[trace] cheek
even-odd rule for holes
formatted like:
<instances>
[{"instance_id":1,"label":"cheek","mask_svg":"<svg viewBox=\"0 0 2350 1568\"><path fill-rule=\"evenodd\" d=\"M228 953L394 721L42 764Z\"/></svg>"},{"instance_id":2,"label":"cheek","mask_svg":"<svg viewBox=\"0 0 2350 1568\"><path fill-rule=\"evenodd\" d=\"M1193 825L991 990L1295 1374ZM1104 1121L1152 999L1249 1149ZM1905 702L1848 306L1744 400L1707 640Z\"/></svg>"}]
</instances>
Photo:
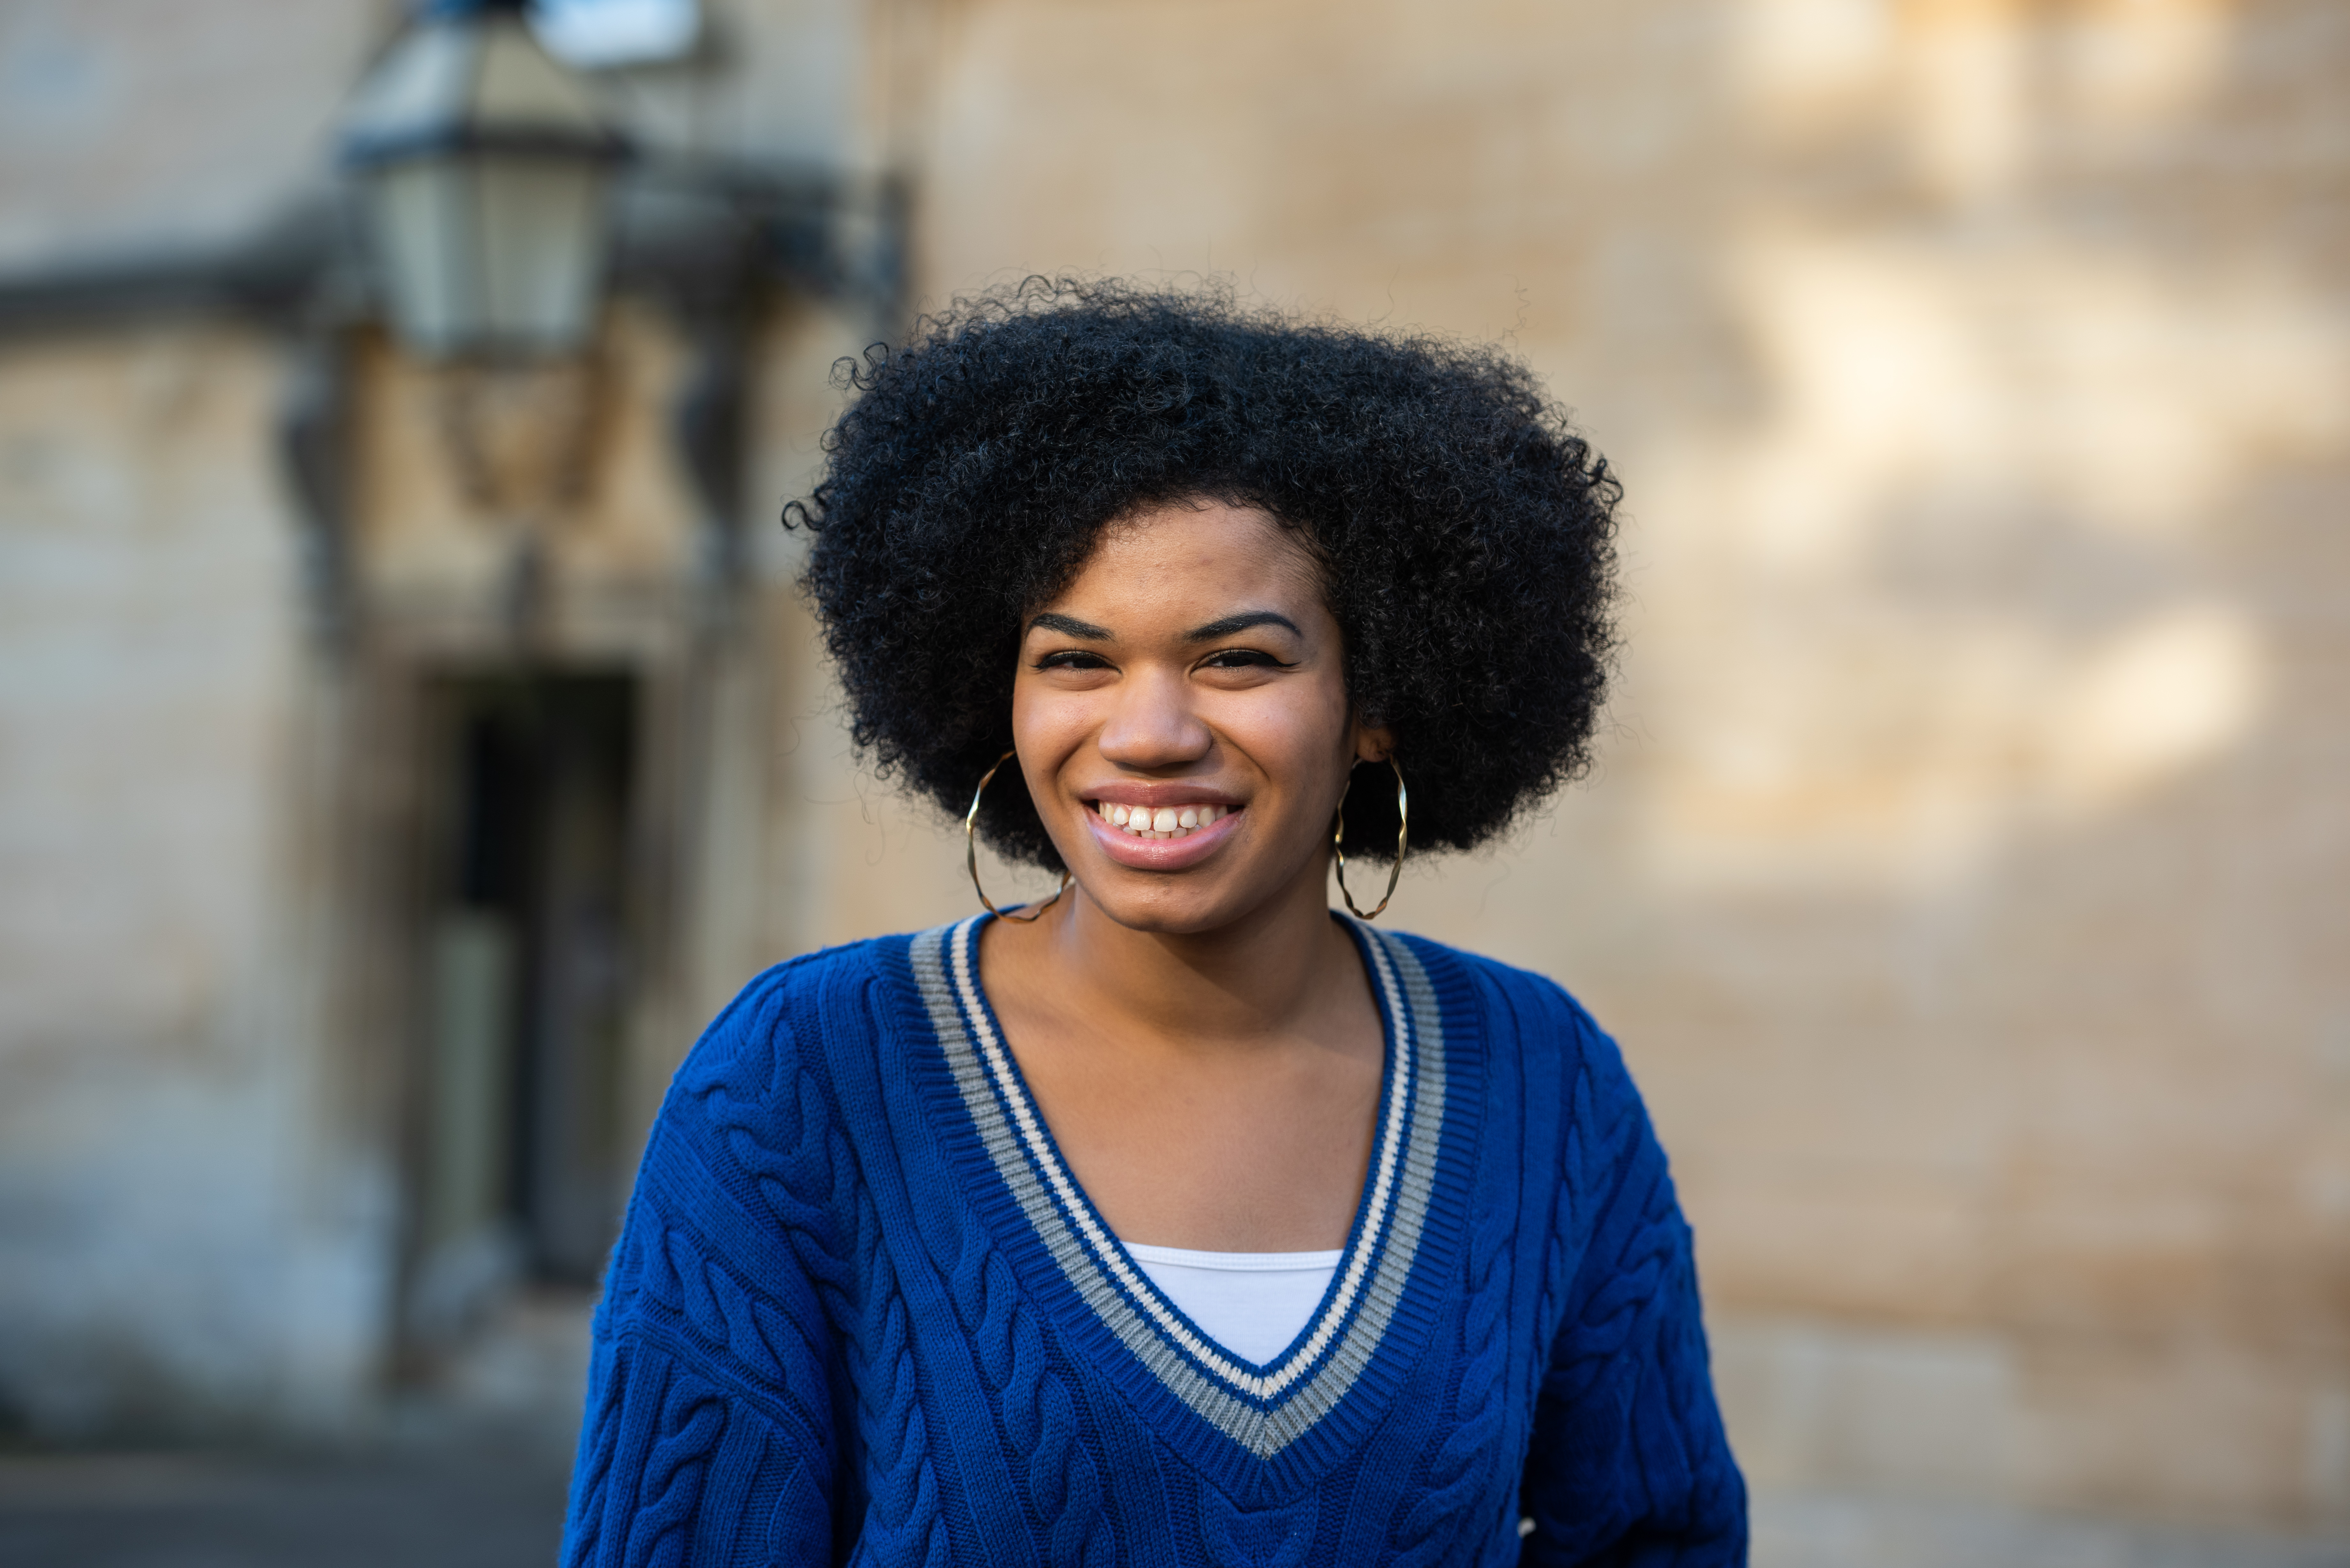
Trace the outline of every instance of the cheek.
<instances>
[{"instance_id":1,"label":"cheek","mask_svg":"<svg viewBox=\"0 0 2350 1568\"><path fill-rule=\"evenodd\" d=\"M1024 675L1015 679L1012 707L1012 722L1014 742L1026 764L1051 766L1075 746L1097 722L1095 694L1055 690L1044 682L1028 679Z\"/></svg>"},{"instance_id":2,"label":"cheek","mask_svg":"<svg viewBox=\"0 0 2350 1568\"><path fill-rule=\"evenodd\" d=\"M1284 792L1305 799L1336 788L1345 767L1338 759L1351 752L1349 712L1342 685L1334 681L1284 687L1273 701L1263 693L1238 694L1219 719L1218 727L1253 757L1263 771L1284 786Z\"/></svg>"}]
</instances>

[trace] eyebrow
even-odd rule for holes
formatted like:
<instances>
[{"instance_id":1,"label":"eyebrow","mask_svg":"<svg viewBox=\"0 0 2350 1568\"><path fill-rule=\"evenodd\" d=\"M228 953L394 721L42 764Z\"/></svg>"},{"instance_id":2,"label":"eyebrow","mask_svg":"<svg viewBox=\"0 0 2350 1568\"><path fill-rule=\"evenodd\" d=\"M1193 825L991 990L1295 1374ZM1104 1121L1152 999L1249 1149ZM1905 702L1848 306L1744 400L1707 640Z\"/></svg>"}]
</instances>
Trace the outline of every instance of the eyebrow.
<instances>
[{"instance_id":1,"label":"eyebrow","mask_svg":"<svg viewBox=\"0 0 2350 1568\"><path fill-rule=\"evenodd\" d=\"M1185 633L1185 641L1195 642L1213 640L1260 626L1276 625L1301 638L1303 634L1295 623L1279 613L1267 610L1259 610L1232 615L1203 625Z\"/></svg>"},{"instance_id":2,"label":"eyebrow","mask_svg":"<svg viewBox=\"0 0 2350 1568\"><path fill-rule=\"evenodd\" d=\"M1097 641L1115 640L1112 633L1107 629L1074 618L1052 612L1045 612L1036 616L1030 623L1030 628L1057 631L1080 639Z\"/></svg>"},{"instance_id":3,"label":"eyebrow","mask_svg":"<svg viewBox=\"0 0 2350 1568\"><path fill-rule=\"evenodd\" d=\"M1263 610L1233 614L1184 632L1184 640L1194 643L1219 639L1258 626L1277 625L1302 638L1302 631L1289 618L1274 611ZM1044 612L1032 618L1029 629L1056 631L1083 640L1109 641L1117 640L1110 630L1057 612Z\"/></svg>"}]
</instances>

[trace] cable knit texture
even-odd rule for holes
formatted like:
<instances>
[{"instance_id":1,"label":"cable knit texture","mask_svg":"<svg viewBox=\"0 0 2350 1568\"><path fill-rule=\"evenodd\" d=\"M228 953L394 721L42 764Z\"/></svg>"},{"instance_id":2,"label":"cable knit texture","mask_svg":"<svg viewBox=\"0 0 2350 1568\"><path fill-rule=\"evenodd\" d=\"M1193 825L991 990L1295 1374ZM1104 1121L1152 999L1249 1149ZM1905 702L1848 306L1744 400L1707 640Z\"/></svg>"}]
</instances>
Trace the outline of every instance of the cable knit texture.
<instances>
[{"instance_id":1,"label":"cable knit texture","mask_svg":"<svg viewBox=\"0 0 2350 1568\"><path fill-rule=\"evenodd\" d=\"M1317 1568L1373 1564L1733 1564L1746 1561L1745 1495L1714 1407L1690 1243L1659 1148L1614 1044L1555 984L1432 944L1356 928L1388 1020L1389 1064L1383 1116L1397 1151L1388 1210L1368 1190L1348 1250L1361 1290L1326 1298L1326 1334L1263 1368L1183 1350L1189 1323L1149 1288L1109 1287L1117 1248L1082 1241L1090 1204L1053 1186L1049 1135L1029 1126L1015 1067L986 1075L993 1017L976 991L974 925L811 954L762 975L715 1021L677 1076L653 1133L598 1314L588 1396L563 1551L567 1568L668 1563Z\"/></svg>"}]
</instances>

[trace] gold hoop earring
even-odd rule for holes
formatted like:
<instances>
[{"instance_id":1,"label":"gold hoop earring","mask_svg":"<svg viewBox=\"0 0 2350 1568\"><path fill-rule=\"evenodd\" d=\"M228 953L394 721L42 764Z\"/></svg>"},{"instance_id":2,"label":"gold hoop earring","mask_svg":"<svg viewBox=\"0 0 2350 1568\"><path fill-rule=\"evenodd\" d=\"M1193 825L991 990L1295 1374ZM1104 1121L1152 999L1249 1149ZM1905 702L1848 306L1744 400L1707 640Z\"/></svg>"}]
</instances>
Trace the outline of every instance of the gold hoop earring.
<instances>
[{"instance_id":1,"label":"gold hoop earring","mask_svg":"<svg viewBox=\"0 0 2350 1568\"><path fill-rule=\"evenodd\" d=\"M1407 789L1399 767L1391 754L1388 759L1396 777L1397 805L1399 822L1394 861L1384 896L1375 909L1366 913L1357 907L1346 885L1345 868L1343 805L1351 788L1351 769L1334 821L1334 849L1336 860L1336 877L1347 909L1366 922L1376 919L1391 902L1407 853L1409 826Z\"/></svg>"},{"instance_id":2,"label":"gold hoop earring","mask_svg":"<svg viewBox=\"0 0 2350 1568\"><path fill-rule=\"evenodd\" d=\"M981 902L989 912L1000 919L1023 923L1035 920L1068 889L1073 878L1069 871L1064 870L1060 886L1055 894L1026 914L1012 914L999 909L989 899L981 885L976 862L975 821L984 790L1004 763L1015 756L1016 751L1007 750L981 779L964 822L967 846L967 871Z\"/></svg>"}]
</instances>

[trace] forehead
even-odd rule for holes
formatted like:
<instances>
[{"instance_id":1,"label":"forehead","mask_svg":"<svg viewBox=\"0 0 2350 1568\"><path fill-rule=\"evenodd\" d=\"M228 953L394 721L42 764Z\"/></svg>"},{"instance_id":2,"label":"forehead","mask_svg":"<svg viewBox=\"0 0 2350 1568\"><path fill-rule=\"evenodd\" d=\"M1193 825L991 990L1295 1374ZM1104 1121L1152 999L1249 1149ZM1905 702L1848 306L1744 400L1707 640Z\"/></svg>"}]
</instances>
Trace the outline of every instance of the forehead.
<instances>
[{"instance_id":1,"label":"forehead","mask_svg":"<svg viewBox=\"0 0 2350 1568\"><path fill-rule=\"evenodd\" d=\"M1108 624L1104 618L1142 621L1170 616L1191 624L1243 607L1323 615L1318 568L1295 535L1261 510L1201 501L1162 504L1141 510L1104 526L1083 565L1064 589L1042 608L1085 613L1085 618Z\"/></svg>"}]
</instances>

